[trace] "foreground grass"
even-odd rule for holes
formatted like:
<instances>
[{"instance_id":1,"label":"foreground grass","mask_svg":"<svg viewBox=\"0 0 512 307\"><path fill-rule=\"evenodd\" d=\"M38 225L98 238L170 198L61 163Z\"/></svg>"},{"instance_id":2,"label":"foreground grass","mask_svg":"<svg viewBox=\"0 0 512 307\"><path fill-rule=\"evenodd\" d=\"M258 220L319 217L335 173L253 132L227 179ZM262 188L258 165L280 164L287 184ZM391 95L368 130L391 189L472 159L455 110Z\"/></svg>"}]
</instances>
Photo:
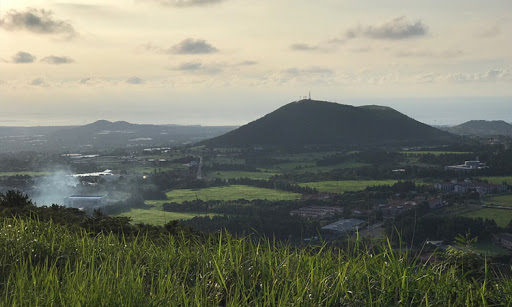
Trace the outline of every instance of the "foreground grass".
<instances>
[{"instance_id":1,"label":"foreground grass","mask_svg":"<svg viewBox=\"0 0 512 307\"><path fill-rule=\"evenodd\" d=\"M301 194L272 189L260 188L250 186L238 185L233 185L229 186L216 187L201 189L182 189L176 190L166 193L168 200L164 202L174 202L181 203L185 201L192 201L198 199L205 201L210 200L219 200L228 201L241 199L252 200L256 199L277 200L295 200L301 197Z\"/></svg>"},{"instance_id":2,"label":"foreground grass","mask_svg":"<svg viewBox=\"0 0 512 307\"><path fill-rule=\"evenodd\" d=\"M312 182L299 184L299 185L314 188L321 192L336 193L343 193L347 191L354 191L363 190L369 186L388 185L392 185L399 181L395 180L344 180L342 181L328 181Z\"/></svg>"},{"instance_id":3,"label":"foreground grass","mask_svg":"<svg viewBox=\"0 0 512 307\"><path fill-rule=\"evenodd\" d=\"M4 221L0 229L0 305L5 306L276 306L482 306L490 305L503 306L512 303L512 280L488 270L481 274L470 277L456 265L444 262L433 265L423 265L404 253L382 246L377 253L370 253L358 243L344 250L336 250L323 246L299 249L266 241L256 241L219 235L199 241L182 237L168 237L165 243L156 245L143 237L128 241L113 235L92 236L82 231L71 232L65 227L25 221Z\"/></svg>"}]
</instances>

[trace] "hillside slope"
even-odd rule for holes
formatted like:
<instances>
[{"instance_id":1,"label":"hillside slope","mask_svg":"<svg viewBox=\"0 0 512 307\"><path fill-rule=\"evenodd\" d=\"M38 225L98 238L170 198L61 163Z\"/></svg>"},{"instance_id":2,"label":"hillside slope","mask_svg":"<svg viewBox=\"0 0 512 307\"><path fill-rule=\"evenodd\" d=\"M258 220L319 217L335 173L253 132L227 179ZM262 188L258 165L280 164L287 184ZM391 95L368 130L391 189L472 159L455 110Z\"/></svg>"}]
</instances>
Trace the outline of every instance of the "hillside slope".
<instances>
[{"instance_id":1,"label":"hillside slope","mask_svg":"<svg viewBox=\"0 0 512 307\"><path fill-rule=\"evenodd\" d=\"M472 120L459 125L448 128L447 131L457 134L464 135L489 136L492 135L505 135L512 136L512 125L504 121L500 120L493 121L479 120Z\"/></svg>"},{"instance_id":2,"label":"hillside slope","mask_svg":"<svg viewBox=\"0 0 512 307\"><path fill-rule=\"evenodd\" d=\"M379 106L369 106L357 107L330 102L309 100L303 100L290 103L259 119L221 136L203 142L203 144L218 146L246 146L258 144L263 145L346 145L351 144L414 143L440 143L452 141L454 136L419 122L391 108Z\"/></svg>"}]
</instances>

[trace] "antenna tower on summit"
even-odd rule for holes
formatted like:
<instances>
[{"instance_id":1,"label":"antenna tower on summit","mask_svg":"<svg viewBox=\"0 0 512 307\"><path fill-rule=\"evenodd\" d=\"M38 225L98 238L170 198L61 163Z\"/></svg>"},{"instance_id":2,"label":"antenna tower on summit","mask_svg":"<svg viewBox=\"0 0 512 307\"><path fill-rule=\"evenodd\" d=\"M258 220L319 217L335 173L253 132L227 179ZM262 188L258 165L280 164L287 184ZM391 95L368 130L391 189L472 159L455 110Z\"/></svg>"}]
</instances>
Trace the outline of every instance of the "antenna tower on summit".
<instances>
[{"instance_id":1,"label":"antenna tower on summit","mask_svg":"<svg viewBox=\"0 0 512 307\"><path fill-rule=\"evenodd\" d=\"M309 100L311 100L311 92L309 90Z\"/></svg>"}]
</instances>

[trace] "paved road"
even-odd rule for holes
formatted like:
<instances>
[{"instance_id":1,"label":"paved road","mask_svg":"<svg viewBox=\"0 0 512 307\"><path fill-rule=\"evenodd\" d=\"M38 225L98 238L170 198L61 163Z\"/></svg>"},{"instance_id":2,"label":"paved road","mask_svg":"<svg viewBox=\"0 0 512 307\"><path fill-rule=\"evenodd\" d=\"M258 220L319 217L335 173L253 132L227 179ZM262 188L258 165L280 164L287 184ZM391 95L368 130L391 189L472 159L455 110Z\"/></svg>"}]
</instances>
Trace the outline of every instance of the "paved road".
<instances>
[{"instance_id":1,"label":"paved road","mask_svg":"<svg viewBox=\"0 0 512 307\"><path fill-rule=\"evenodd\" d=\"M202 169L203 163L203 157L201 156L199 156L199 161L197 173L196 178L200 180L203 179Z\"/></svg>"}]
</instances>

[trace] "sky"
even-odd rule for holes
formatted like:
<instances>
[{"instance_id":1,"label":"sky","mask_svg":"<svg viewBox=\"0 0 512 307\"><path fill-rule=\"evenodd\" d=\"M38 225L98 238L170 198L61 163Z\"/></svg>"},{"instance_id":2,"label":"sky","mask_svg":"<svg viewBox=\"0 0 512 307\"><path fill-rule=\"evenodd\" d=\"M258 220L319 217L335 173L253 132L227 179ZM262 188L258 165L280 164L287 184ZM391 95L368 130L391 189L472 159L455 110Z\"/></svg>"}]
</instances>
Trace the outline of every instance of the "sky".
<instances>
[{"instance_id":1,"label":"sky","mask_svg":"<svg viewBox=\"0 0 512 307\"><path fill-rule=\"evenodd\" d=\"M483 1L479 0L317 0L76 0L0 0L0 126L85 124L99 119L124 120L136 123L220 125L241 125L258 118L285 104L311 94L313 99L356 105L374 104L390 106L427 124L457 124L470 119L512 120L512 0Z\"/></svg>"}]
</instances>

